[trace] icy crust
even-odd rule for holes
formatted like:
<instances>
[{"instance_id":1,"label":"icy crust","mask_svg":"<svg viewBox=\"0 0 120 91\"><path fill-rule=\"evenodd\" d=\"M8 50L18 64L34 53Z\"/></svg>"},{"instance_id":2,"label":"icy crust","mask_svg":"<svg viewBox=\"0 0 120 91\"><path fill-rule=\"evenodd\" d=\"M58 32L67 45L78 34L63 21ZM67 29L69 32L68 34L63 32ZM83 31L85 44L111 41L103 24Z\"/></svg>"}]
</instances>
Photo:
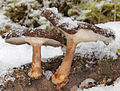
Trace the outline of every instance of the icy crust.
<instances>
[{"instance_id":1,"label":"icy crust","mask_svg":"<svg viewBox=\"0 0 120 91\"><path fill-rule=\"evenodd\" d=\"M70 18L66 17L62 17L58 12L57 8L47 8L42 10L44 11L42 12L43 16L44 16L56 27L61 30L66 32L70 34L74 34L78 32L77 31L80 29L90 30L94 32L104 36L107 37L112 37L114 40L115 37L113 32L107 29L103 29L91 24L81 22L73 20Z\"/></svg>"}]
</instances>

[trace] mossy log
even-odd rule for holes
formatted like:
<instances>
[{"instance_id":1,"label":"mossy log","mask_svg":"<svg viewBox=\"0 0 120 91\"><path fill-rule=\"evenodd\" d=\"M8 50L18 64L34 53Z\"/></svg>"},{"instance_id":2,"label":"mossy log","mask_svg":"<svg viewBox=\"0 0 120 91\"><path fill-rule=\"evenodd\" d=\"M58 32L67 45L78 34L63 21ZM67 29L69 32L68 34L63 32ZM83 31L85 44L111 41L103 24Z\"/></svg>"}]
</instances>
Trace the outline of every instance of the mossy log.
<instances>
[{"instance_id":1,"label":"mossy log","mask_svg":"<svg viewBox=\"0 0 120 91\"><path fill-rule=\"evenodd\" d=\"M71 71L69 77L69 82L60 90L65 91L70 91L71 88L76 85L77 86L84 80L87 78L91 78L95 80L96 81L95 85L102 84L109 85L113 83L120 75L120 58L119 56L117 60L108 59L110 60L105 60L101 62L102 61L98 61L95 58L94 61L97 61L94 64L87 64L89 63L85 60L89 60L87 59L78 57L80 56L75 56L73 60ZM28 64L24 65L19 68L14 68L14 72L13 72L12 76L15 77L15 81L14 82L10 82L10 81L6 84L3 91L6 89L8 91L57 91L56 87L51 81L51 79L49 80L48 81L44 75L38 79L32 79L27 76L27 74L29 70L31 67L31 63ZM49 70L50 71L53 73L55 73L56 69L58 68L62 61L64 56L60 56L55 58L49 59L48 59L46 63L42 62L42 69L45 71ZM108 79L112 79L110 80L112 81L104 83L106 82L103 82Z\"/></svg>"}]
</instances>

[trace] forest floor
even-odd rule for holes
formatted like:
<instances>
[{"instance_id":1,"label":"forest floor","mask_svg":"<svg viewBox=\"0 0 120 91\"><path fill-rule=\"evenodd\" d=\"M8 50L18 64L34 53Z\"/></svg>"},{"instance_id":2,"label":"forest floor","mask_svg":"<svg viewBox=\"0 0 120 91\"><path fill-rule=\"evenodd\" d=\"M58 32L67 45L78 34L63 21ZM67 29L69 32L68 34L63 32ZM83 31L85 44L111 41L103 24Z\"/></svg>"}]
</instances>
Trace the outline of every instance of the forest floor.
<instances>
[{"instance_id":1,"label":"forest floor","mask_svg":"<svg viewBox=\"0 0 120 91\"><path fill-rule=\"evenodd\" d=\"M76 54L73 60L71 71L68 80L69 78L69 82L62 88L62 91L70 91L70 89L74 86L80 87L79 86L85 79L90 78L94 79L95 80L94 85L90 85L90 87L100 85L100 84L109 85L113 84L113 83L120 75L120 57L118 57L118 59L113 61L113 60L106 61L100 62L96 60L95 60L94 64L87 64L87 66L85 65L86 63L86 58L82 59L78 56ZM4 89L4 90L6 89L8 91L57 91L56 87L51 81L51 73L54 73L61 63L63 58L63 56L61 56L54 58L50 59L46 62L42 62L42 68L44 71L42 76L38 79L31 79L27 74L31 67L31 63L27 64L17 68L13 68L14 70L13 74L10 75L15 78L14 82L10 81L8 81L4 87L0 87ZM45 71L48 74L46 75L45 76ZM85 88L89 88L89 86L87 87L83 87ZM112 80L107 80L110 79Z\"/></svg>"}]
</instances>

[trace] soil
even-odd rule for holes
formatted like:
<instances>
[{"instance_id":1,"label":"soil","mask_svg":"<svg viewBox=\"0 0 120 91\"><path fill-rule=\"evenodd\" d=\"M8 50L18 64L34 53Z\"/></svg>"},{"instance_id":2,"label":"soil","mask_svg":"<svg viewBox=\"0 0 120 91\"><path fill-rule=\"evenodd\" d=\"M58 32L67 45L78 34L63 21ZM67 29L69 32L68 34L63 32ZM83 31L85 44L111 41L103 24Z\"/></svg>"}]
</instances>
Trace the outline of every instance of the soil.
<instances>
[{"instance_id":1,"label":"soil","mask_svg":"<svg viewBox=\"0 0 120 91\"><path fill-rule=\"evenodd\" d=\"M102 84L107 85L111 85L120 75L120 58L119 56L117 60L113 60L112 58L106 60L100 61L96 59L90 59L82 58L76 55L75 54L73 61L70 74L68 78L69 80L69 81L62 89L61 87L61 91L70 91L70 89L74 86L79 86L79 84L87 78L91 78L95 80L95 85ZM8 81L6 85L1 87L2 90L11 91L59 91L56 88L56 87L52 82L50 77L50 80L48 80L45 75L43 75L38 79L33 79L29 77L28 76L27 74L31 67L31 63L23 65L22 66L18 68L14 68L14 71L12 75L11 76L15 78L15 80L14 82ZM65 56L60 56L58 57L45 60L48 62L42 62L42 69L45 71L50 71L54 74L57 68L58 68L62 61L64 57ZM107 81L107 79L111 79L111 81ZM92 60L92 62L89 61Z\"/></svg>"}]
</instances>

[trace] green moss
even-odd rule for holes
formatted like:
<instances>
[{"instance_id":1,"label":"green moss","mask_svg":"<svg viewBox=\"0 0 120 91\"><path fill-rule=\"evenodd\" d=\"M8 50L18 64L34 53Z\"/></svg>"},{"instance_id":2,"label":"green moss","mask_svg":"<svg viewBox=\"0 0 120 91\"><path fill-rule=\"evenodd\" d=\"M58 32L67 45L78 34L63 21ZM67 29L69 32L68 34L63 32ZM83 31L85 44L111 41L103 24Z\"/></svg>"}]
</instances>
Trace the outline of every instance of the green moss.
<instances>
[{"instance_id":1,"label":"green moss","mask_svg":"<svg viewBox=\"0 0 120 91\"><path fill-rule=\"evenodd\" d=\"M118 48L117 53L120 53L120 49L119 50Z\"/></svg>"},{"instance_id":2,"label":"green moss","mask_svg":"<svg viewBox=\"0 0 120 91\"><path fill-rule=\"evenodd\" d=\"M10 31L10 27L11 26L7 25L5 26L5 30L0 30L0 35L5 35L3 34Z\"/></svg>"},{"instance_id":3,"label":"green moss","mask_svg":"<svg viewBox=\"0 0 120 91\"><path fill-rule=\"evenodd\" d=\"M6 10L5 15L10 18L13 22L21 24L22 26L31 27L36 27L40 26L39 21L38 23L40 16L38 12L38 16L36 13L34 16L29 16L33 14L33 12L40 9L40 7L37 1L33 0L30 1L25 3L21 1L24 1L22 0L6 0L6 5L7 9L6 7L5 12ZM26 23L27 22L29 23Z\"/></svg>"},{"instance_id":4,"label":"green moss","mask_svg":"<svg viewBox=\"0 0 120 91\"><path fill-rule=\"evenodd\" d=\"M81 0L73 0L71 1L75 4L80 4L81 2Z\"/></svg>"},{"instance_id":5,"label":"green moss","mask_svg":"<svg viewBox=\"0 0 120 91\"><path fill-rule=\"evenodd\" d=\"M101 60L97 60L97 62L99 65L108 64L115 59L112 58L114 57L110 57L108 58L104 58Z\"/></svg>"},{"instance_id":6,"label":"green moss","mask_svg":"<svg viewBox=\"0 0 120 91\"><path fill-rule=\"evenodd\" d=\"M75 9L77 6L77 8L81 13L80 15L84 16L85 17L80 19L76 18L80 16L78 15L76 17L76 13L74 13L74 7L69 14L69 16L75 16L74 20L75 19L79 19L78 20L86 22L95 24L98 23L104 23L110 21L114 21L114 0L110 1L96 0L90 0L89 2L83 1L75 6ZM120 5L117 0L116 11L117 15L116 16L117 19L115 20L119 21L120 19ZM85 12L82 10L89 10L89 12ZM99 6L100 3L104 5Z\"/></svg>"}]
</instances>

